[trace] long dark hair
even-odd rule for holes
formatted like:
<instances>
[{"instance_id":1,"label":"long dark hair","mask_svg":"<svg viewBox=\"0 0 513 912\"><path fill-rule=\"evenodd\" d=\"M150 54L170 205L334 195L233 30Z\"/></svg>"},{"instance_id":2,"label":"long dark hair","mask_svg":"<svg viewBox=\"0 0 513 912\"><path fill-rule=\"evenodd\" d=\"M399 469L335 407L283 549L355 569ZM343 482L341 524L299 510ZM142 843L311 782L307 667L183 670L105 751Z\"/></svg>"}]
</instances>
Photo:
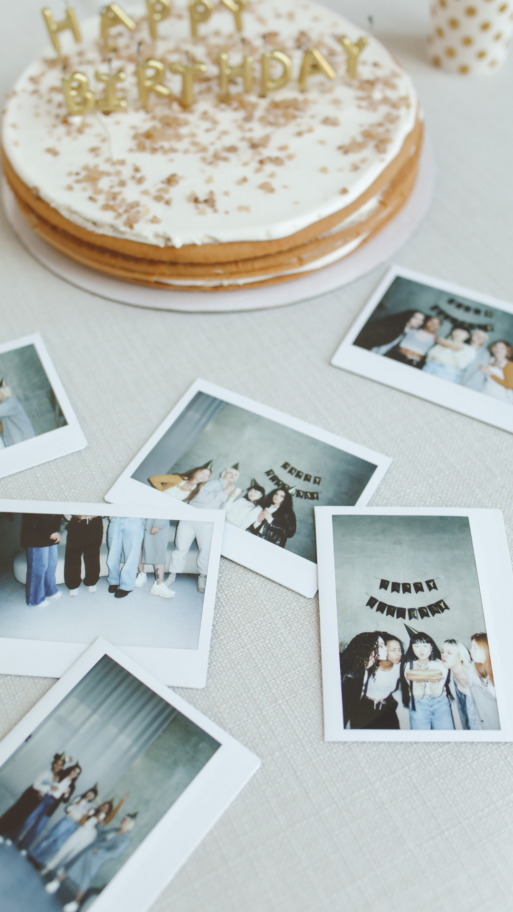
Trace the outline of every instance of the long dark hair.
<instances>
[{"instance_id":1,"label":"long dark hair","mask_svg":"<svg viewBox=\"0 0 513 912\"><path fill-rule=\"evenodd\" d=\"M204 466L195 467L191 469L184 473L178 473L184 481L188 482L192 480L195 474L200 471L207 470L210 472L210 476L212 475L212 469L209 469L208 466L202 465ZM187 502L197 495L203 486L207 481L198 484L192 490L183 502ZM206 480L210 480L210 477Z\"/></svg>"},{"instance_id":2,"label":"long dark hair","mask_svg":"<svg viewBox=\"0 0 513 912\"><path fill-rule=\"evenodd\" d=\"M419 643L425 643L431 645L431 652L428 661L441 660L441 654L440 650L435 642L429 634L422 632L418 632L410 635L410 643L403 660L401 671L401 688L404 706L409 707L411 701L411 708L415 711L415 701L410 683L405 677L406 665L412 670L413 662L418 659L413 650L413 645ZM449 686L449 674L445 682L445 689L448 699L452 700L452 695Z\"/></svg>"},{"instance_id":3,"label":"long dark hair","mask_svg":"<svg viewBox=\"0 0 513 912\"><path fill-rule=\"evenodd\" d=\"M288 490L282 486L274 489L266 496L262 504L262 509L268 508L273 505L273 496L279 491L283 491L285 495L284 499L277 509L276 514L278 518L281 512L286 513L294 513L292 497Z\"/></svg>"},{"instance_id":4,"label":"long dark hair","mask_svg":"<svg viewBox=\"0 0 513 912\"><path fill-rule=\"evenodd\" d=\"M98 789L96 785L91 788L87 789L86 790L82 795L80 795L78 800L84 800L89 793L93 793L95 797L91 800L93 800L98 797Z\"/></svg>"},{"instance_id":5,"label":"long dark hair","mask_svg":"<svg viewBox=\"0 0 513 912\"><path fill-rule=\"evenodd\" d=\"M397 635L390 634L385 631L381 631L379 635L383 638L385 645L390 641L394 641L399 643L401 650L401 659L398 670L400 678L401 695L404 707L409 705L409 694L408 683L405 678L403 672L403 667L405 660L405 654L404 645L401 639Z\"/></svg>"},{"instance_id":6,"label":"long dark hair","mask_svg":"<svg viewBox=\"0 0 513 912\"><path fill-rule=\"evenodd\" d=\"M249 491L253 489L261 493L261 494L264 499L262 502L262 509L265 502L266 494L265 490L261 484L254 482L249 485L243 497L247 498Z\"/></svg>"},{"instance_id":7,"label":"long dark hair","mask_svg":"<svg viewBox=\"0 0 513 912\"><path fill-rule=\"evenodd\" d=\"M341 653L340 658L340 667L342 679L345 675L363 678L368 670L370 678L374 676L379 666L378 649L379 651L379 640L383 635L378 631L357 634L349 643ZM366 668L371 657L374 657L374 663L370 668Z\"/></svg>"}]
</instances>

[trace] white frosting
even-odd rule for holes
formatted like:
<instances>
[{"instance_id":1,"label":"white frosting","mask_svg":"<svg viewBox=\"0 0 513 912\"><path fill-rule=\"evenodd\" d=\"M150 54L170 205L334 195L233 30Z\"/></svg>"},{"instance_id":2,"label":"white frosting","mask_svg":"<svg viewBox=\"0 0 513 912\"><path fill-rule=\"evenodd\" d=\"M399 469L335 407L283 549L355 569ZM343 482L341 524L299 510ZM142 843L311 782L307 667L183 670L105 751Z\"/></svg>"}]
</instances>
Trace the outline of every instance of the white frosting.
<instances>
[{"instance_id":1,"label":"white frosting","mask_svg":"<svg viewBox=\"0 0 513 912\"><path fill-rule=\"evenodd\" d=\"M252 0L243 13L245 46L254 55L255 91L241 96L241 81L231 83L232 104L218 102L217 54L226 49L232 66L240 62L243 47L234 30L234 16L223 6L217 7L209 20L199 26L200 39L196 45L190 41L188 13L183 0L174 0L172 17L159 25L160 39L152 46L143 9L129 10L138 23L135 34L121 27L112 31L119 44L111 68L124 68L128 77L117 89L128 100L128 111L106 116L96 112L83 118L68 118L61 89L61 70L50 47L22 74L8 100L3 126L3 147L18 176L67 219L93 232L161 246L275 239L291 235L357 200L399 153L417 118L417 98L411 79L373 37L360 56L357 79L346 76L346 55L335 37L345 33L355 42L363 32L327 8L295 0ZM176 102L153 95L149 114L139 103L135 74L136 46L142 40L141 57L185 61L186 51L209 66L206 76L195 82L196 104L186 112ZM67 32L60 37L69 59L67 71L80 70L89 76L92 91L100 95L104 86L94 80L95 68L108 69L98 42L99 16L81 23L83 43L76 46ZM277 47L293 59L293 82L265 98L258 97L260 52ZM303 54L305 46L318 45L338 74L332 82L322 75L311 76L306 94L300 92L297 79ZM178 95L180 78L169 73L165 80ZM372 212L376 199L352 217L357 221Z\"/></svg>"}]
</instances>

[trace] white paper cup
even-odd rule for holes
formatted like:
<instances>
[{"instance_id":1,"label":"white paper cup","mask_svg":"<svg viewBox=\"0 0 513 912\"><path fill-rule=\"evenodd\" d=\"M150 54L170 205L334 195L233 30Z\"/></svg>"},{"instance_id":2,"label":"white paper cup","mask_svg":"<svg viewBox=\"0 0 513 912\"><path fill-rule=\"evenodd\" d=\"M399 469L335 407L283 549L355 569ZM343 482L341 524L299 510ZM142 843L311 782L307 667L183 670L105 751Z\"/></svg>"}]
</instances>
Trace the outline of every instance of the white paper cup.
<instances>
[{"instance_id":1,"label":"white paper cup","mask_svg":"<svg viewBox=\"0 0 513 912\"><path fill-rule=\"evenodd\" d=\"M500 68L506 60L508 49L513 33L513 0L432 0L431 9L431 33L428 40L429 57L433 65L454 73L467 74L491 74Z\"/></svg>"}]
</instances>

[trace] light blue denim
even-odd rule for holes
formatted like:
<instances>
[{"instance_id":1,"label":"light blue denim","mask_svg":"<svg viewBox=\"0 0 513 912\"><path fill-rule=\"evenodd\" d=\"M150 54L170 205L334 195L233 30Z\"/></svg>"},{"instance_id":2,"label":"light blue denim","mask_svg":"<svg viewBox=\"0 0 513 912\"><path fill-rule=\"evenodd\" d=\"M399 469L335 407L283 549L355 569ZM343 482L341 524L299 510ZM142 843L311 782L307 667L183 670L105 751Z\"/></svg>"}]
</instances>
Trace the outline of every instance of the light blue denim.
<instances>
[{"instance_id":1,"label":"light blue denim","mask_svg":"<svg viewBox=\"0 0 513 912\"><path fill-rule=\"evenodd\" d=\"M463 375L463 371L455 366L443 364L429 359L424 366L423 371L444 380L456 383L460 383L461 379Z\"/></svg>"},{"instance_id":2,"label":"light blue denim","mask_svg":"<svg viewBox=\"0 0 513 912\"><path fill-rule=\"evenodd\" d=\"M27 548L26 604L30 606L37 606L44 602L47 597L54 596L58 591L55 578L58 559L58 544L45 547Z\"/></svg>"},{"instance_id":3,"label":"light blue denim","mask_svg":"<svg viewBox=\"0 0 513 912\"><path fill-rule=\"evenodd\" d=\"M448 697L444 692L440 697L425 696L421 699L415 699L415 711L410 707L409 712L410 728L413 730L454 730L454 725L452 713Z\"/></svg>"},{"instance_id":4,"label":"light blue denim","mask_svg":"<svg viewBox=\"0 0 513 912\"><path fill-rule=\"evenodd\" d=\"M123 591L132 591L135 585L145 528L146 520L142 518L112 517L109 523L107 536L108 550L107 564L108 570L108 585L118 585Z\"/></svg>"}]
</instances>

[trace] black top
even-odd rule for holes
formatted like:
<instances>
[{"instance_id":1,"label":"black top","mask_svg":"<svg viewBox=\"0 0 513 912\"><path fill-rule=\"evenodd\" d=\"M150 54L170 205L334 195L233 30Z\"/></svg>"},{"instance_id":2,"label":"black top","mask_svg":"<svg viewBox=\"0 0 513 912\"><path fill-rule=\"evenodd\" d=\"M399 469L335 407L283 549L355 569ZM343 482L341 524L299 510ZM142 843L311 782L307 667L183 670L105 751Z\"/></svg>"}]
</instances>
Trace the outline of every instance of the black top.
<instances>
[{"instance_id":1,"label":"black top","mask_svg":"<svg viewBox=\"0 0 513 912\"><path fill-rule=\"evenodd\" d=\"M62 516L54 514L28 514L22 514L21 543L21 547L25 549L30 548L39 548L46 547L56 544L50 536L55 533L60 531Z\"/></svg>"},{"instance_id":2,"label":"black top","mask_svg":"<svg viewBox=\"0 0 513 912\"><path fill-rule=\"evenodd\" d=\"M296 531L296 517L294 512L280 507L273 515L273 520L271 524L265 521L256 528L252 524L248 531L280 547L284 548L288 539L294 536Z\"/></svg>"},{"instance_id":3,"label":"black top","mask_svg":"<svg viewBox=\"0 0 513 912\"><path fill-rule=\"evenodd\" d=\"M390 344L400 337L405 331L406 325L416 311L417 310L410 309L376 320L372 321L364 326L355 340L354 344L367 350L385 345Z\"/></svg>"}]
</instances>

